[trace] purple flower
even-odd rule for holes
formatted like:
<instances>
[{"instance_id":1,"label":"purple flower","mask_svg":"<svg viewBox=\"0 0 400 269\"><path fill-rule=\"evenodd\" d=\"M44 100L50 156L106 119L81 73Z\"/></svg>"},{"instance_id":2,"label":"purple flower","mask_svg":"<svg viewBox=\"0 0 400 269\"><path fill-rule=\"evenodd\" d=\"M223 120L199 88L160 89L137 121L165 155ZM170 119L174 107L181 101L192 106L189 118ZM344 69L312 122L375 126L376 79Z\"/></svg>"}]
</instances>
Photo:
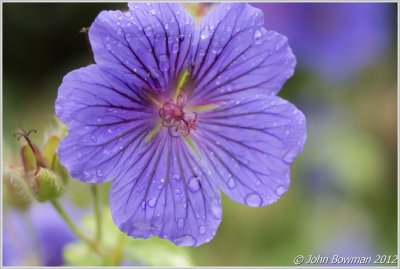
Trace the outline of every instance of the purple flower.
<instances>
[{"instance_id":1,"label":"purple flower","mask_svg":"<svg viewBox=\"0 0 400 269\"><path fill-rule=\"evenodd\" d=\"M265 14L265 21L269 29L278 31L288 36L289 42L298 58L300 65L329 79L346 79L356 74L359 70L372 63L386 52L389 46L391 31L390 8L396 7L389 3L256 3L255 6L263 10Z\"/></svg>"},{"instance_id":2,"label":"purple flower","mask_svg":"<svg viewBox=\"0 0 400 269\"><path fill-rule=\"evenodd\" d=\"M96 63L69 73L60 87L56 104L56 115L69 126L69 134L61 143L59 150L61 160L74 177L89 183L98 183L111 180L110 205L114 222L123 231L132 237L145 238L156 236L168 239L178 245L190 246L199 245L212 240L222 218L220 190L237 202L257 207L273 203L289 188L289 165L302 149L306 137L304 116L295 106L276 96L283 84L293 73L295 59L284 36L264 30L263 13L247 4L221 4L205 16L196 28L193 19L179 4L129 3L129 11L102 11L90 27L89 36Z\"/></svg>"},{"instance_id":3,"label":"purple flower","mask_svg":"<svg viewBox=\"0 0 400 269\"><path fill-rule=\"evenodd\" d=\"M66 245L76 239L68 227L50 204L35 204L29 211L25 212L9 209L5 211L4 219L3 238L3 266L41 265L48 266L59 266L64 264L63 254L63 250ZM69 206L72 211L74 219L81 218L75 207Z\"/></svg>"}]
</instances>

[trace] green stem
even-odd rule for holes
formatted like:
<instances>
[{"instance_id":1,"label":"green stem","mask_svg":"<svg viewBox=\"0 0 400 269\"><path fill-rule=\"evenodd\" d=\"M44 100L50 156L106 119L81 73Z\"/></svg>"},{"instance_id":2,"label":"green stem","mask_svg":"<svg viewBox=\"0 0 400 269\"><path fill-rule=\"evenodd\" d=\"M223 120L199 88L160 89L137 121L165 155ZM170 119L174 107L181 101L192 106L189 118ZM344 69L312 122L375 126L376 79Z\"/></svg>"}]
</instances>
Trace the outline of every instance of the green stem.
<instances>
[{"instance_id":1,"label":"green stem","mask_svg":"<svg viewBox=\"0 0 400 269\"><path fill-rule=\"evenodd\" d=\"M102 233L102 229L101 212L101 208L97 185L91 185L91 189L94 200L94 207L96 223L96 236L95 238L97 242L100 242L101 241Z\"/></svg>"},{"instance_id":2,"label":"green stem","mask_svg":"<svg viewBox=\"0 0 400 269\"><path fill-rule=\"evenodd\" d=\"M97 244L88 238L79 230L65 211L62 207L57 200L54 199L50 201L54 207L65 222L76 236L84 242L97 254L101 257L103 257L103 256L99 249Z\"/></svg>"}]
</instances>

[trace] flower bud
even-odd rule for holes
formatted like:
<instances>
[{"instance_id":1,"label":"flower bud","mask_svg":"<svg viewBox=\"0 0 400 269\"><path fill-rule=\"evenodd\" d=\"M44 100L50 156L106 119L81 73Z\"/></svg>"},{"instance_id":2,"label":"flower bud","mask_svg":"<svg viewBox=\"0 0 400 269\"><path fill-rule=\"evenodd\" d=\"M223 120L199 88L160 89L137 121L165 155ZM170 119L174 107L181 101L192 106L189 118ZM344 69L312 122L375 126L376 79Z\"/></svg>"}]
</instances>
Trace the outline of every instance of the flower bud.
<instances>
[{"instance_id":1,"label":"flower bud","mask_svg":"<svg viewBox=\"0 0 400 269\"><path fill-rule=\"evenodd\" d=\"M3 176L4 182L3 187L4 185L4 192L3 192L5 200L4 201L8 204L22 210L26 209L31 203L33 199L32 194L28 185L22 177L16 173L7 170Z\"/></svg>"},{"instance_id":2,"label":"flower bud","mask_svg":"<svg viewBox=\"0 0 400 269\"><path fill-rule=\"evenodd\" d=\"M40 168L34 180L32 188L38 201L43 202L48 200L57 198L62 195L65 189L65 186L60 176L56 173L46 168Z\"/></svg>"}]
</instances>

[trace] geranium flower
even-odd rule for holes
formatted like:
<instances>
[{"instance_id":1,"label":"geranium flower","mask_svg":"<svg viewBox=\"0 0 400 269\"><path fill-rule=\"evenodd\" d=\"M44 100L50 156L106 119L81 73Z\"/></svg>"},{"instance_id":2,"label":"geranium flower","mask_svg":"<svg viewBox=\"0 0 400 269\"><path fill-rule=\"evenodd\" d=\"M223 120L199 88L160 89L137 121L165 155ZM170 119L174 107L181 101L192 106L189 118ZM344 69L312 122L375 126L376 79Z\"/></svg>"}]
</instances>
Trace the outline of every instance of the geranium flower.
<instances>
[{"instance_id":1,"label":"geranium flower","mask_svg":"<svg viewBox=\"0 0 400 269\"><path fill-rule=\"evenodd\" d=\"M326 79L333 81L348 79L355 76L368 65L373 64L389 49L393 29L391 29L391 9L395 7L390 3L254 3L255 6L263 10L265 14L265 23L272 29L287 35L291 45L302 66Z\"/></svg>"},{"instance_id":2,"label":"geranium flower","mask_svg":"<svg viewBox=\"0 0 400 269\"><path fill-rule=\"evenodd\" d=\"M306 137L304 116L295 106L276 96L283 84L293 73L295 59L284 36L265 30L262 11L245 4L221 4L206 15L196 28L192 18L181 5L165 3L129 3L129 11L102 11L90 27L89 36L96 64L73 71L65 76L59 89L55 113L69 128L69 134L62 142L59 149L60 159L74 177L89 183L112 181L109 200L114 223L124 232L133 237L142 238L157 236L168 239L178 245L193 246L209 242L214 236L222 218L220 190L237 202L257 207L273 203L289 188L289 165L302 149Z\"/></svg>"}]
</instances>

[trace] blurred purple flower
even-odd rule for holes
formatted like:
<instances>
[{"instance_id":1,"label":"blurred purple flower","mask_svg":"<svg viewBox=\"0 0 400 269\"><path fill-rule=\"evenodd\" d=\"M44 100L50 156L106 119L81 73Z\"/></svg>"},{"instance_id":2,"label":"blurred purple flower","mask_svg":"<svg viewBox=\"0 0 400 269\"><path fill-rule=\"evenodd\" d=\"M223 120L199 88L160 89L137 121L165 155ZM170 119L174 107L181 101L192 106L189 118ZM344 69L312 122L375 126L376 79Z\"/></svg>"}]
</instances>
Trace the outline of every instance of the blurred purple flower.
<instances>
[{"instance_id":1,"label":"blurred purple flower","mask_svg":"<svg viewBox=\"0 0 400 269\"><path fill-rule=\"evenodd\" d=\"M302 149L306 138L304 115L292 104L276 96L284 83L293 73L295 59L284 36L265 30L262 12L246 4L221 4L205 16L196 29L192 17L178 4L129 3L129 11L102 11L90 27L89 36L96 64L73 71L65 77L60 87L56 104L56 115L69 126L69 134L61 143L59 150L61 160L75 178L92 184L111 180L110 205L114 221L119 228L130 236L141 238L156 236L168 239L178 245L193 246L209 242L214 236L222 218L220 190L237 202L257 207L273 203L289 188L289 166Z\"/></svg>"},{"instance_id":2,"label":"blurred purple flower","mask_svg":"<svg viewBox=\"0 0 400 269\"><path fill-rule=\"evenodd\" d=\"M299 66L307 68L328 79L346 79L356 74L359 70L372 63L388 49L392 31L390 27L390 10L393 6L388 3L256 3L255 6L263 10L265 14L265 22L269 29L285 34L288 38L289 42L298 58Z\"/></svg>"},{"instance_id":3,"label":"blurred purple flower","mask_svg":"<svg viewBox=\"0 0 400 269\"><path fill-rule=\"evenodd\" d=\"M9 209L5 212L3 232L3 266L10 266L37 265L52 266L59 266L64 264L63 255L63 249L66 244L76 239L70 230L50 204L35 204L28 212L22 212ZM72 215L78 217L77 213Z\"/></svg>"}]
</instances>

